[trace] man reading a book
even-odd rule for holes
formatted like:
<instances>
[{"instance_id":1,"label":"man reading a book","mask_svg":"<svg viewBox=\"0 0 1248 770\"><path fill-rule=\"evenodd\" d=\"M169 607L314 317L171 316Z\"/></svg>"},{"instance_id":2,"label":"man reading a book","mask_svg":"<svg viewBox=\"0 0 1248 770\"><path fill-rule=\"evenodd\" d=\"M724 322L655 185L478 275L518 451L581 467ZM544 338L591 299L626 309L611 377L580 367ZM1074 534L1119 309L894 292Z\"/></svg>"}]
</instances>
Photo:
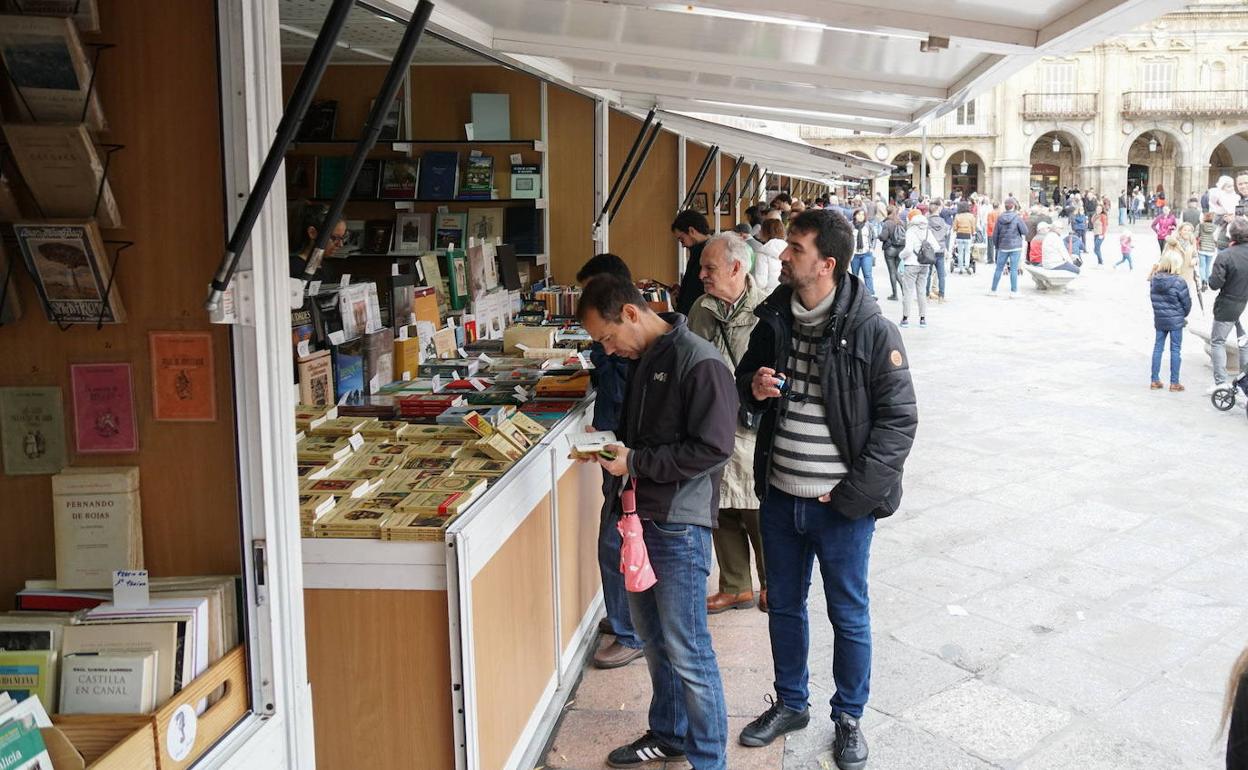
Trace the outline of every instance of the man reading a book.
<instances>
[{"instance_id":1,"label":"man reading a book","mask_svg":"<svg viewBox=\"0 0 1248 770\"><path fill-rule=\"evenodd\" d=\"M602 275L587 283L578 306L579 320L605 352L635 360L626 387L616 433L621 443L609 445L596 461L614 478L605 491L606 504L617 517L625 484L635 488L636 511L642 520L643 538L658 583L643 592L629 593L630 615L642 640L653 685L648 730L642 737L609 753L607 764L620 768L640 767L656 760L686 758L695 770L725 770L727 719L721 679L706 619L704 592L711 565L711 532L717 525L718 501L722 470L733 453L738 403L733 377L714 347L687 329L685 317L676 313L655 314L632 282L619 275Z\"/></svg>"}]
</instances>

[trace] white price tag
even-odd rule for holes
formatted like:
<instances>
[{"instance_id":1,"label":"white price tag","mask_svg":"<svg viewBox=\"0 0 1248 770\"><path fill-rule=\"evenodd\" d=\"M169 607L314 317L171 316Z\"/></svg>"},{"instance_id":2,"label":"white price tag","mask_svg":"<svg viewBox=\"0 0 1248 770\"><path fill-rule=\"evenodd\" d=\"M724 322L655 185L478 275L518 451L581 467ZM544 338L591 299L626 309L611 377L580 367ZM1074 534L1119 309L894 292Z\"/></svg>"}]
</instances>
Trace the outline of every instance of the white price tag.
<instances>
[{"instance_id":1,"label":"white price tag","mask_svg":"<svg viewBox=\"0 0 1248 770\"><path fill-rule=\"evenodd\" d=\"M344 344L346 340L344 331L340 330L335 331L330 333L329 338L332 345L340 345Z\"/></svg>"},{"instance_id":2,"label":"white price tag","mask_svg":"<svg viewBox=\"0 0 1248 770\"><path fill-rule=\"evenodd\" d=\"M308 296L315 296L319 293L322 283L320 280L314 280L309 282L307 290Z\"/></svg>"},{"instance_id":3,"label":"white price tag","mask_svg":"<svg viewBox=\"0 0 1248 770\"><path fill-rule=\"evenodd\" d=\"M485 390L487 386L480 378L471 378L469 382L473 388L479 392Z\"/></svg>"},{"instance_id":4,"label":"white price tag","mask_svg":"<svg viewBox=\"0 0 1248 770\"><path fill-rule=\"evenodd\" d=\"M523 156L519 153L512 153L510 157L511 164L516 165L523 165Z\"/></svg>"},{"instance_id":5,"label":"white price tag","mask_svg":"<svg viewBox=\"0 0 1248 770\"><path fill-rule=\"evenodd\" d=\"M113 572L113 603L115 607L123 609L139 609L148 607L150 603L149 584L149 578L147 570L119 570Z\"/></svg>"},{"instance_id":6,"label":"white price tag","mask_svg":"<svg viewBox=\"0 0 1248 770\"><path fill-rule=\"evenodd\" d=\"M518 385L513 388L515 393L522 403L527 402L528 398L528 391L523 387Z\"/></svg>"},{"instance_id":7,"label":"white price tag","mask_svg":"<svg viewBox=\"0 0 1248 770\"><path fill-rule=\"evenodd\" d=\"M347 273L342 273L339 283L340 287L344 287L349 285L350 283L351 274Z\"/></svg>"},{"instance_id":8,"label":"white price tag","mask_svg":"<svg viewBox=\"0 0 1248 770\"><path fill-rule=\"evenodd\" d=\"M432 378L432 388L435 393L442 391L442 383L440 375L434 374Z\"/></svg>"},{"instance_id":9,"label":"white price tag","mask_svg":"<svg viewBox=\"0 0 1248 770\"><path fill-rule=\"evenodd\" d=\"M406 382L412 379L410 371L406 370L402 372L402 380Z\"/></svg>"},{"instance_id":10,"label":"white price tag","mask_svg":"<svg viewBox=\"0 0 1248 770\"><path fill-rule=\"evenodd\" d=\"M488 367L493 366L494 360L484 353L480 353L478 356L478 360L482 366Z\"/></svg>"},{"instance_id":11,"label":"white price tag","mask_svg":"<svg viewBox=\"0 0 1248 770\"><path fill-rule=\"evenodd\" d=\"M309 340L305 339L299 341L297 348L297 353L300 358L304 358L310 355L310 347Z\"/></svg>"},{"instance_id":12,"label":"white price tag","mask_svg":"<svg viewBox=\"0 0 1248 770\"><path fill-rule=\"evenodd\" d=\"M363 446L365 442L364 436L358 433L351 435L348 440L350 445L354 451L359 451Z\"/></svg>"},{"instance_id":13,"label":"white price tag","mask_svg":"<svg viewBox=\"0 0 1248 770\"><path fill-rule=\"evenodd\" d=\"M463 347L458 347L458 353L461 359L467 359L468 355L466 351Z\"/></svg>"},{"instance_id":14,"label":"white price tag","mask_svg":"<svg viewBox=\"0 0 1248 770\"><path fill-rule=\"evenodd\" d=\"M371 393L375 393L381 388L382 384L380 380L380 375L374 375L371 379L369 385L370 386L369 391Z\"/></svg>"},{"instance_id":15,"label":"white price tag","mask_svg":"<svg viewBox=\"0 0 1248 770\"><path fill-rule=\"evenodd\" d=\"M400 274L399 264L395 261L391 266L391 276L399 276Z\"/></svg>"},{"instance_id":16,"label":"white price tag","mask_svg":"<svg viewBox=\"0 0 1248 770\"><path fill-rule=\"evenodd\" d=\"M408 339L408 325L401 325L398 331L398 335L397 339L401 341Z\"/></svg>"},{"instance_id":17,"label":"white price tag","mask_svg":"<svg viewBox=\"0 0 1248 770\"><path fill-rule=\"evenodd\" d=\"M583 370L591 368L589 363L582 352L577 351L575 355L578 360L580 365Z\"/></svg>"},{"instance_id":18,"label":"white price tag","mask_svg":"<svg viewBox=\"0 0 1248 770\"><path fill-rule=\"evenodd\" d=\"M458 370L453 370L453 380L457 380L461 379L461 376Z\"/></svg>"}]
</instances>

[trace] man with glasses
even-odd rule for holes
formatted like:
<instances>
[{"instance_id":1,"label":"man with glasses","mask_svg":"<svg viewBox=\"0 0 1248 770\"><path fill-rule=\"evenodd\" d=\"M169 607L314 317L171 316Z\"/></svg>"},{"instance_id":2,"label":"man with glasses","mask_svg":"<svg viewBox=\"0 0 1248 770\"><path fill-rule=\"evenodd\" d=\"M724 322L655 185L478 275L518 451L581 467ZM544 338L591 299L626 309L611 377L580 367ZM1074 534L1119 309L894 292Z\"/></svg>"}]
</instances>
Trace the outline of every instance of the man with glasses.
<instances>
[{"instance_id":1,"label":"man with glasses","mask_svg":"<svg viewBox=\"0 0 1248 770\"><path fill-rule=\"evenodd\" d=\"M328 207L322 204L303 203L294 220L298 223L298 228L291 233L290 244L291 250L289 268L291 278L302 279L309 259L318 237L318 228L322 226L324 219L328 214ZM344 243L347 236L347 228L345 220L339 220L331 233L323 255L324 258L331 258ZM319 279L322 275L319 267L312 279Z\"/></svg>"},{"instance_id":2,"label":"man with glasses","mask_svg":"<svg viewBox=\"0 0 1248 770\"><path fill-rule=\"evenodd\" d=\"M809 628L806 605L814 559L818 558L830 618L835 634L832 667L836 690L831 701L835 738L832 755L840 770L863 770L869 753L859 723L868 698L871 658L871 638L867 583L869 551L876 519L893 514L900 504L902 471L917 429L917 405L899 329L881 315L880 308L860 280L846 272L854 244L852 227L838 212L808 211L791 221L786 249L781 255L781 286L755 310L759 320L735 375L742 403L762 416L754 463L755 490L761 502L760 516L767 575L770 635L777 697L769 709L740 732L740 744L760 747L809 723Z\"/></svg>"}]
</instances>

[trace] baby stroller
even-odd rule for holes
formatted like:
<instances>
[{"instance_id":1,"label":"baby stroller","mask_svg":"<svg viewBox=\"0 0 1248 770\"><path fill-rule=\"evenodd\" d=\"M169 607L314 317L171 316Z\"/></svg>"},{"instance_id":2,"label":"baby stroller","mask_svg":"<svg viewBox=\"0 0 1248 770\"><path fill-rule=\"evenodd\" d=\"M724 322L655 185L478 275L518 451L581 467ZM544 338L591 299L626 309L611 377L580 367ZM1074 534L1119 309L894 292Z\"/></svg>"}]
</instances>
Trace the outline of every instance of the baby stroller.
<instances>
[{"instance_id":1,"label":"baby stroller","mask_svg":"<svg viewBox=\"0 0 1248 770\"><path fill-rule=\"evenodd\" d=\"M1231 383L1224 384L1215 390L1211 395L1211 401L1214 407L1221 411L1230 411L1235 407L1238 395L1241 391L1248 399L1248 373L1244 373Z\"/></svg>"}]
</instances>

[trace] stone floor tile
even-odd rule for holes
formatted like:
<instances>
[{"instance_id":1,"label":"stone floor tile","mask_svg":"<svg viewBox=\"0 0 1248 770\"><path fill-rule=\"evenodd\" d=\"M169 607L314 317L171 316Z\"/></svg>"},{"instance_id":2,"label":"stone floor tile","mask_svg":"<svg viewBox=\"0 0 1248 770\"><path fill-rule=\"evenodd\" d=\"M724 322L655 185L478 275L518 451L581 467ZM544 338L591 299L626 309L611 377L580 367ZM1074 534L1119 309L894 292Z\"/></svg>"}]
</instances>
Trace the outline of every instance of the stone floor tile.
<instances>
[{"instance_id":1,"label":"stone floor tile","mask_svg":"<svg viewBox=\"0 0 1248 770\"><path fill-rule=\"evenodd\" d=\"M1244 644L1247 640L1240 636L1235 644L1222 642L1203 649L1182 665L1166 673L1165 678L1170 681L1194 690L1222 695L1227 691L1231 671L1240 654L1244 651Z\"/></svg>"},{"instance_id":2,"label":"stone floor tile","mask_svg":"<svg viewBox=\"0 0 1248 770\"><path fill-rule=\"evenodd\" d=\"M1080 721L1042 746L1018 765L1016 770L1152 770L1183 767L1183 762L1177 756L1134 737L1109 732L1086 721Z\"/></svg>"},{"instance_id":3,"label":"stone floor tile","mask_svg":"<svg viewBox=\"0 0 1248 770\"><path fill-rule=\"evenodd\" d=\"M1148 621L1116 613L1108 614L1090 619L1059 636L1062 642L1077 647L1107 660L1134 668L1140 671L1157 675L1181 664L1208 644L1206 641L1188 636Z\"/></svg>"},{"instance_id":4,"label":"stone floor tile","mask_svg":"<svg viewBox=\"0 0 1248 770\"><path fill-rule=\"evenodd\" d=\"M1224 766L1225 738L1219 739L1216 732L1223 699L1219 695L1196 691L1165 680L1157 680L1142 688L1100 716L1100 721L1110 728L1146 741L1161 740L1165 746L1196 766L1213 768Z\"/></svg>"},{"instance_id":5,"label":"stone floor tile","mask_svg":"<svg viewBox=\"0 0 1248 770\"><path fill-rule=\"evenodd\" d=\"M869 736L870 758L869 767L873 770L917 770L921 768L938 768L942 770L988 770L993 766L973 756L953 743L910 724L896 722ZM835 763L816 766L823 770L835 770Z\"/></svg>"},{"instance_id":6,"label":"stone floor tile","mask_svg":"<svg viewBox=\"0 0 1248 770\"><path fill-rule=\"evenodd\" d=\"M894 639L935 656L968 672L977 673L990 668L1007 655L1020 652L1036 640L1035 633L1011 628L974 615L962 616L949 615L946 610L938 610L909 625L895 629L891 634Z\"/></svg>"},{"instance_id":7,"label":"stone floor tile","mask_svg":"<svg viewBox=\"0 0 1248 770\"><path fill-rule=\"evenodd\" d=\"M610 670L597 669L587 670L571 700L571 708L592 711L645 711L648 707L651 689L648 669L644 659L639 659L626 666Z\"/></svg>"},{"instance_id":8,"label":"stone floor tile","mask_svg":"<svg viewBox=\"0 0 1248 770\"><path fill-rule=\"evenodd\" d=\"M1026 700L1007 689L972 680L943 691L904 713L903 719L946 739L990 762L1001 763L1018 758L1031 751L1045 738L1063 728L1072 718L1067 711Z\"/></svg>"},{"instance_id":9,"label":"stone floor tile","mask_svg":"<svg viewBox=\"0 0 1248 770\"><path fill-rule=\"evenodd\" d=\"M1120 611L1193 637L1218 638L1248 618L1248 595L1241 595L1233 604L1216 599L1211 599L1196 593L1163 585L1151 589L1124 602Z\"/></svg>"},{"instance_id":10,"label":"stone floor tile","mask_svg":"<svg viewBox=\"0 0 1248 770\"><path fill-rule=\"evenodd\" d=\"M1215 557L1198 560L1172 575L1166 581L1170 586L1220 601L1229 603L1248 601L1248 568L1244 568L1247 562L1232 563Z\"/></svg>"},{"instance_id":11,"label":"stone floor tile","mask_svg":"<svg viewBox=\"0 0 1248 770\"><path fill-rule=\"evenodd\" d=\"M934 656L888 637L877 637L872 649L872 682L870 702L874 709L894 716L903 710L920 702L934 694L970 677L969 673Z\"/></svg>"},{"instance_id":12,"label":"stone floor tile","mask_svg":"<svg viewBox=\"0 0 1248 770\"><path fill-rule=\"evenodd\" d=\"M1008 655L990 672L985 675L986 681L1021 692L1029 693L1038 701L1076 712L1091 713L1103 711L1124 699L1127 695L1150 679L1150 675L1122 665L1110 662L1064 644L1059 638L1030 649L1027 654Z\"/></svg>"},{"instance_id":13,"label":"stone floor tile","mask_svg":"<svg viewBox=\"0 0 1248 770\"><path fill-rule=\"evenodd\" d=\"M1011 522L999 530L1000 536L1018 542L1045 549L1060 555L1065 556L1084 549L1108 537L1110 533L1105 530L1067 521L1056 527L1051 521L1040 517L1032 516L1023 520Z\"/></svg>"},{"instance_id":14,"label":"stone floor tile","mask_svg":"<svg viewBox=\"0 0 1248 770\"><path fill-rule=\"evenodd\" d=\"M957 602L1001 582L1002 576L996 573L967 566L940 557L926 556L884 571L875 576L877 581L910 591L937 603Z\"/></svg>"},{"instance_id":15,"label":"stone floor tile","mask_svg":"<svg viewBox=\"0 0 1248 770\"><path fill-rule=\"evenodd\" d=\"M834 739L834 730L826 703L812 705L810 723L807 728L787 735L784 747L784 769L789 770L796 768L803 770L835 770L835 763L830 764L830 752ZM873 736L896 722L893 718L876 711L868 706L860 722L870 748ZM868 765L875 770L874 758Z\"/></svg>"},{"instance_id":16,"label":"stone floor tile","mask_svg":"<svg viewBox=\"0 0 1248 770\"><path fill-rule=\"evenodd\" d=\"M1183 551L1158 547L1124 535L1114 535L1072 555L1072 559L1110 569L1115 569L1132 574L1157 577L1174 572L1190 563L1195 557Z\"/></svg>"},{"instance_id":17,"label":"stone floor tile","mask_svg":"<svg viewBox=\"0 0 1248 770\"><path fill-rule=\"evenodd\" d=\"M937 609L941 605L903 588L898 588L879 580L872 580L870 587L870 610L873 631L878 635L899 626L910 623L917 617Z\"/></svg>"},{"instance_id":18,"label":"stone floor tile","mask_svg":"<svg viewBox=\"0 0 1248 770\"><path fill-rule=\"evenodd\" d=\"M1043 548L1017 542L995 534L944 552L945 556L960 563L1005 575L1011 575L1028 571L1038 567L1053 559L1055 554Z\"/></svg>"},{"instance_id":19,"label":"stone floor tile","mask_svg":"<svg viewBox=\"0 0 1248 770\"><path fill-rule=\"evenodd\" d=\"M1103 601L1123 592L1150 584L1145 578L1080 562L1064 561L1055 563L1031 577L1030 585L1074 598L1092 601Z\"/></svg>"},{"instance_id":20,"label":"stone floor tile","mask_svg":"<svg viewBox=\"0 0 1248 770\"><path fill-rule=\"evenodd\" d=\"M546 766L552 770L598 770L606 767L606 756L614 749L639 737L646 729L646 717L644 712L630 711L596 711L573 709L566 713L546 758ZM673 767L667 770L677 770Z\"/></svg>"},{"instance_id":21,"label":"stone floor tile","mask_svg":"<svg viewBox=\"0 0 1248 770\"><path fill-rule=\"evenodd\" d=\"M1017 582L988 589L967 600L962 606L970 612L1014 628L1031 631L1040 635L1057 630L1063 630L1080 621L1081 612L1086 619L1086 612L1091 608L1091 602L1040 589L1031 585L1031 579L1028 575Z\"/></svg>"}]
</instances>

